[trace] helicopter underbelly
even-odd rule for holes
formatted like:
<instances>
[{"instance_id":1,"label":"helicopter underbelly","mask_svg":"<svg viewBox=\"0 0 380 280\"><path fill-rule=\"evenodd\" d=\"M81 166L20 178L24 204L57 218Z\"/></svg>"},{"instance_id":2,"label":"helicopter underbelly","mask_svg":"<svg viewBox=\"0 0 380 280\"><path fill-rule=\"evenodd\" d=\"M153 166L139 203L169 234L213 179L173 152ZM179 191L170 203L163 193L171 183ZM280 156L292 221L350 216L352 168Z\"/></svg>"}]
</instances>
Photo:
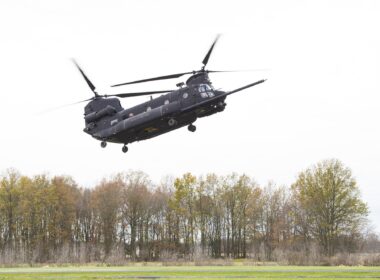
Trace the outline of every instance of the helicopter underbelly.
<instances>
[{"instance_id":1,"label":"helicopter underbelly","mask_svg":"<svg viewBox=\"0 0 380 280\"><path fill-rule=\"evenodd\" d=\"M174 102L169 104L153 109L122 121L107 129L105 129L97 133L94 137L99 140L104 140L108 142L127 144L137 141L146 140L193 123L198 118L207 116L222 111L210 105L200 107L185 113L181 112L179 104Z\"/></svg>"},{"instance_id":2,"label":"helicopter underbelly","mask_svg":"<svg viewBox=\"0 0 380 280\"><path fill-rule=\"evenodd\" d=\"M198 117L193 113L190 114L182 115L180 116L179 121L175 121L175 124L171 125L169 124L171 119L175 119L170 117L164 117L154 120L150 122L145 122L143 125L122 131L114 135L107 140L108 142L121 143L125 144L148 139L155 137L168 132L182 127L194 122Z\"/></svg>"}]
</instances>

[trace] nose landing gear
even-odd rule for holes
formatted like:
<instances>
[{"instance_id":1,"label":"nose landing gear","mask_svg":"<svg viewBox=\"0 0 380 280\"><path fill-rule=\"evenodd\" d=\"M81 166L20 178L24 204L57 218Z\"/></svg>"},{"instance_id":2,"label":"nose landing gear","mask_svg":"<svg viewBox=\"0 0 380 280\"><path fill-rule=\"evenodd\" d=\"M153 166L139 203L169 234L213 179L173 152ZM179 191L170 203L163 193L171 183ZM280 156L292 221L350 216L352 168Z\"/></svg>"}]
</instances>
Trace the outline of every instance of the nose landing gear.
<instances>
[{"instance_id":1,"label":"nose landing gear","mask_svg":"<svg viewBox=\"0 0 380 280\"><path fill-rule=\"evenodd\" d=\"M100 145L101 145L102 148L105 148L107 146L107 142L106 141L102 141Z\"/></svg>"},{"instance_id":2,"label":"nose landing gear","mask_svg":"<svg viewBox=\"0 0 380 280\"><path fill-rule=\"evenodd\" d=\"M196 126L192 124L191 124L188 126L188 130L191 132L195 132L196 130Z\"/></svg>"},{"instance_id":3,"label":"nose landing gear","mask_svg":"<svg viewBox=\"0 0 380 280\"><path fill-rule=\"evenodd\" d=\"M128 148L126 144L124 144L124 146L122 148L122 152L125 153L128 151Z\"/></svg>"}]
</instances>

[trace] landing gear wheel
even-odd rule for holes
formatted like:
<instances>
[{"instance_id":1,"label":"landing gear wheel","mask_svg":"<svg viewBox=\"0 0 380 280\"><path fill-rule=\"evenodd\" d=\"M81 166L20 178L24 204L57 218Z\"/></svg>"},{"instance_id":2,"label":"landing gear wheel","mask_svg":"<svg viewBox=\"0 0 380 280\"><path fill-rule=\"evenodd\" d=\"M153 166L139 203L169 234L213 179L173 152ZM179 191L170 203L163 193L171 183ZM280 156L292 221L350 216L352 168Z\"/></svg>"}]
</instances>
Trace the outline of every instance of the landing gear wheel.
<instances>
[{"instance_id":1,"label":"landing gear wheel","mask_svg":"<svg viewBox=\"0 0 380 280\"><path fill-rule=\"evenodd\" d=\"M103 141L101 143L101 147L104 148L107 146L107 142Z\"/></svg>"},{"instance_id":2,"label":"landing gear wheel","mask_svg":"<svg viewBox=\"0 0 380 280\"><path fill-rule=\"evenodd\" d=\"M128 151L128 148L125 144L122 148L122 152L125 153Z\"/></svg>"},{"instance_id":3,"label":"landing gear wheel","mask_svg":"<svg viewBox=\"0 0 380 280\"><path fill-rule=\"evenodd\" d=\"M191 132L195 132L196 130L196 126L192 124L191 124L188 126L188 130Z\"/></svg>"},{"instance_id":4,"label":"landing gear wheel","mask_svg":"<svg viewBox=\"0 0 380 280\"><path fill-rule=\"evenodd\" d=\"M177 121L173 118L172 118L168 120L168 124L169 126L173 126L177 124Z\"/></svg>"}]
</instances>

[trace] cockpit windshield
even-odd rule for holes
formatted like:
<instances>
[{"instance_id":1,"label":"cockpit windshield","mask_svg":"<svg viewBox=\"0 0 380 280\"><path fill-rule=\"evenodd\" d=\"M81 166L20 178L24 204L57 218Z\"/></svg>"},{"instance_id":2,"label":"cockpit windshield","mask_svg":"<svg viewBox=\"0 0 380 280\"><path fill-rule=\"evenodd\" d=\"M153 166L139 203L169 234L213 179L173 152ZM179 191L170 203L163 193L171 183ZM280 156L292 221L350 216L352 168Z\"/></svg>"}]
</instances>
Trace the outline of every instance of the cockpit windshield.
<instances>
[{"instance_id":1,"label":"cockpit windshield","mask_svg":"<svg viewBox=\"0 0 380 280\"><path fill-rule=\"evenodd\" d=\"M210 85L206 84L200 84L198 89L200 93L201 92L207 92L212 90L212 87Z\"/></svg>"},{"instance_id":2,"label":"cockpit windshield","mask_svg":"<svg viewBox=\"0 0 380 280\"><path fill-rule=\"evenodd\" d=\"M201 84L198 86L198 90L202 98L213 97L214 95L212 86L211 86L208 84Z\"/></svg>"}]
</instances>

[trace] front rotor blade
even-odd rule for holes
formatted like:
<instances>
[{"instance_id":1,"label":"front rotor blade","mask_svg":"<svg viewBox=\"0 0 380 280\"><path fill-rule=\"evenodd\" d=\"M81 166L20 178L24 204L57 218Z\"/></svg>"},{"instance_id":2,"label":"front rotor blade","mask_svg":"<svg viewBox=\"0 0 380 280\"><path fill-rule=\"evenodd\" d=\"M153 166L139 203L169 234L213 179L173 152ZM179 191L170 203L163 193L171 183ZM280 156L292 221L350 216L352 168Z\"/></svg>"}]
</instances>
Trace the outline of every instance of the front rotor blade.
<instances>
[{"instance_id":1,"label":"front rotor blade","mask_svg":"<svg viewBox=\"0 0 380 280\"><path fill-rule=\"evenodd\" d=\"M220 36L220 35L219 33L213 43L208 52L204 58L202 62L204 66L204 68L207 64L209 59L214 47L218 40Z\"/></svg>"},{"instance_id":2,"label":"front rotor blade","mask_svg":"<svg viewBox=\"0 0 380 280\"><path fill-rule=\"evenodd\" d=\"M119 94L105 95L105 97L112 96L124 98L127 97L132 97L148 95L163 93L173 92L171 91L173 90L166 90L162 91L153 91L141 92L123 93Z\"/></svg>"},{"instance_id":3,"label":"front rotor blade","mask_svg":"<svg viewBox=\"0 0 380 280\"><path fill-rule=\"evenodd\" d=\"M168 75L151 78L148 79L138 80L130 82L118 84L113 85L110 87L113 87L125 85L141 83L146 82L159 80L170 79L177 78L182 76L186 74L191 74L194 72L183 72L185 73L180 73Z\"/></svg>"},{"instance_id":4,"label":"front rotor blade","mask_svg":"<svg viewBox=\"0 0 380 280\"><path fill-rule=\"evenodd\" d=\"M266 79L263 79L258 81L247 85L236 89L228 92L227 91L226 95L229 95L240 91L248 88L262 83L266 81Z\"/></svg>"},{"instance_id":5,"label":"front rotor blade","mask_svg":"<svg viewBox=\"0 0 380 280\"><path fill-rule=\"evenodd\" d=\"M83 77L86 81L88 85L95 95L96 96L98 96L97 92L95 91L95 87L89 79L85 74L84 72L73 58L72 60L73 62L76 66L82 75Z\"/></svg>"},{"instance_id":6,"label":"front rotor blade","mask_svg":"<svg viewBox=\"0 0 380 280\"><path fill-rule=\"evenodd\" d=\"M208 73L225 73L242 72L248 72L265 71L270 71L270 69L264 68L262 69L249 69L233 70L204 70Z\"/></svg>"}]
</instances>

